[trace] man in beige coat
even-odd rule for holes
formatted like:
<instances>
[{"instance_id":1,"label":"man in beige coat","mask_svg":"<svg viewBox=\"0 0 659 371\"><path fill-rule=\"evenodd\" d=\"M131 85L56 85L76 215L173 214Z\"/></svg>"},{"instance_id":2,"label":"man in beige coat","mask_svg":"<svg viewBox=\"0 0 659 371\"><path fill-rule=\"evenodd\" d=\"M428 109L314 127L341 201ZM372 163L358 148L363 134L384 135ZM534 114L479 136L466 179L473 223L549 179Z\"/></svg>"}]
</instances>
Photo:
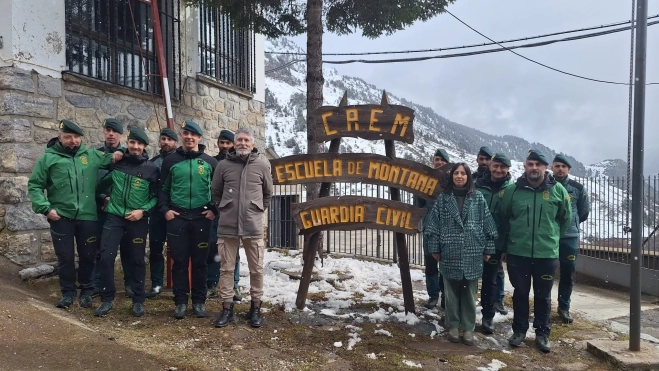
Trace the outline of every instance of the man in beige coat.
<instances>
[{"instance_id":1,"label":"man in beige coat","mask_svg":"<svg viewBox=\"0 0 659 371\"><path fill-rule=\"evenodd\" d=\"M263 217L271 199L273 185L269 161L254 147L254 135L247 129L240 129L235 132L234 151L229 152L225 160L217 164L212 183L212 199L219 211L218 242L218 250L221 262L220 284L220 297L223 302L223 311L214 323L215 327L224 327L234 320L233 305L234 266L240 239L242 242L246 253L250 275L251 308L248 316L251 327L261 327L262 321L260 309L263 290L263 260L264 256Z\"/></svg>"}]
</instances>

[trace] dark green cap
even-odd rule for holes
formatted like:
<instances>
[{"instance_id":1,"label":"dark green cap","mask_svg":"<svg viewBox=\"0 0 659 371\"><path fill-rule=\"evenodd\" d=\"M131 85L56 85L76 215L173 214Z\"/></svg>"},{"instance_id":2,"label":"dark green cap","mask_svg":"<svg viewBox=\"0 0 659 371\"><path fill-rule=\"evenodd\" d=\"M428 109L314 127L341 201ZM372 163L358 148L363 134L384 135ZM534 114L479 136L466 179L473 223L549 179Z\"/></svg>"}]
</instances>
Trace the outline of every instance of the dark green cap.
<instances>
[{"instance_id":1,"label":"dark green cap","mask_svg":"<svg viewBox=\"0 0 659 371\"><path fill-rule=\"evenodd\" d=\"M501 153L496 153L492 156L491 161L494 162L498 162L508 167L511 167L511 162L510 160L505 154Z\"/></svg>"},{"instance_id":2,"label":"dark green cap","mask_svg":"<svg viewBox=\"0 0 659 371\"><path fill-rule=\"evenodd\" d=\"M194 133L200 136L203 136L203 132L200 126L195 122L191 120L186 120L181 126L182 130L186 130L190 132Z\"/></svg>"},{"instance_id":3,"label":"dark green cap","mask_svg":"<svg viewBox=\"0 0 659 371\"><path fill-rule=\"evenodd\" d=\"M135 127L136 128L131 128L128 132L128 137L129 141L131 139L136 140L143 143L143 144L147 145L149 144L149 140L147 135L146 134L142 129Z\"/></svg>"},{"instance_id":4,"label":"dark green cap","mask_svg":"<svg viewBox=\"0 0 659 371\"><path fill-rule=\"evenodd\" d=\"M177 141L179 140L177 133L173 130L169 128L165 128L161 130L160 135L161 136L165 136Z\"/></svg>"},{"instance_id":5,"label":"dark green cap","mask_svg":"<svg viewBox=\"0 0 659 371\"><path fill-rule=\"evenodd\" d=\"M446 161L448 164L450 161L450 159L448 153L443 149L437 149L434 155L434 156L443 158L445 162Z\"/></svg>"},{"instance_id":6,"label":"dark green cap","mask_svg":"<svg viewBox=\"0 0 659 371\"><path fill-rule=\"evenodd\" d=\"M569 168L572 168L571 162L569 160L565 155L561 154L557 154L554 159L553 162L560 162L564 164Z\"/></svg>"},{"instance_id":7,"label":"dark green cap","mask_svg":"<svg viewBox=\"0 0 659 371\"><path fill-rule=\"evenodd\" d=\"M538 161L546 165L549 165L548 161L545 155L541 152L537 150L533 149L532 149L527 153L526 160L533 160Z\"/></svg>"},{"instance_id":8,"label":"dark green cap","mask_svg":"<svg viewBox=\"0 0 659 371\"><path fill-rule=\"evenodd\" d=\"M488 146L484 146L479 149L478 155L482 155L487 157L490 158L493 156L493 152Z\"/></svg>"},{"instance_id":9,"label":"dark green cap","mask_svg":"<svg viewBox=\"0 0 659 371\"><path fill-rule=\"evenodd\" d=\"M104 120L103 128L106 129L110 129L120 134L123 134L124 130L123 128L123 124L118 120L113 118L108 118Z\"/></svg>"},{"instance_id":10,"label":"dark green cap","mask_svg":"<svg viewBox=\"0 0 659 371\"><path fill-rule=\"evenodd\" d=\"M224 129L220 132L218 139L218 140L225 139L223 140L228 140L234 143L235 135L232 131Z\"/></svg>"},{"instance_id":11,"label":"dark green cap","mask_svg":"<svg viewBox=\"0 0 659 371\"><path fill-rule=\"evenodd\" d=\"M77 134L81 136L85 136L83 131L78 125L71 121L67 120L61 120L60 122L59 129L61 132L66 133Z\"/></svg>"}]
</instances>

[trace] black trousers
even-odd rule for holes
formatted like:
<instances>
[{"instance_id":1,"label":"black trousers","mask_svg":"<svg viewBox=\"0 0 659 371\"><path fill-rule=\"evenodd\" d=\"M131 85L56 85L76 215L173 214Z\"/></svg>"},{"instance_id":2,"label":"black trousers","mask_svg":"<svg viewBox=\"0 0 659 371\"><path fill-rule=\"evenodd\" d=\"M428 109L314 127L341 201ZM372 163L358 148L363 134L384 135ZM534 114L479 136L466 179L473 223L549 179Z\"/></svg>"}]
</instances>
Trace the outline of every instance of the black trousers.
<instances>
[{"instance_id":1,"label":"black trousers","mask_svg":"<svg viewBox=\"0 0 659 371\"><path fill-rule=\"evenodd\" d=\"M145 255L145 243L148 231L148 218L143 218L135 223L112 214L108 214L103 230L101 241L100 262L102 283L101 288L101 298L103 302L114 300L116 292L114 276L114 268L118 249L121 244L121 252L128 255L121 258L127 263L125 268L128 272L129 284L134 293L133 303L143 303L145 299L145 276L146 272Z\"/></svg>"},{"instance_id":2,"label":"black trousers","mask_svg":"<svg viewBox=\"0 0 659 371\"><path fill-rule=\"evenodd\" d=\"M491 255L489 262L484 262L483 267L481 290L481 301L482 309L481 311L484 319L492 319L495 315L495 310L494 306L499 300L499 288L498 279L499 271L502 267L501 256L501 252L497 251L494 255Z\"/></svg>"},{"instance_id":3,"label":"black trousers","mask_svg":"<svg viewBox=\"0 0 659 371\"><path fill-rule=\"evenodd\" d=\"M165 262L163 252L167 234L167 223L163 214L158 211L154 211L149 221L149 246L150 250L149 254L150 272L152 288L157 286L162 287L164 283Z\"/></svg>"},{"instance_id":4,"label":"black trousers","mask_svg":"<svg viewBox=\"0 0 659 371\"><path fill-rule=\"evenodd\" d=\"M206 298L207 262L209 251L209 239L212 222L200 214L196 217L190 218L190 214L180 213L182 214L167 222L167 239L173 262L172 273L174 300L176 305L188 303L188 295L190 291L189 272L188 267L191 259L192 265L192 304L205 303Z\"/></svg>"},{"instance_id":5,"label":"black trousers","mask_svg":"<svg viewBox=\"0 0 659 371\"><path fill-rule=\"evenodd\" d=\"M533 325L537 335L549 336L551 331L550 315L551 311L551 293L555 272L558 266L558 259L534 258L508 255L507 260L508 275L511 283L514 288L513 301L514 318L512 327L514 333L526 333L529 327L529 295L532 282L534 294L534 320Z\"/></svg>"},{"instance_id":6,"label":"black trousers","mask_svg":"<svg viewBox=\"0 0 659 371\"><path fill-rule=\"evenodd\" d=\"M97 231L97 221L92 221L74 220L62 217L59 221L49 221L51 234L54 248L58 261L59 280L61 292L65 296L76 296L76 285L75 248L77 248L79 260L79 266L77 274L77 281L79 285L81 296L92 295L94 286L93 287L92 276L94 268L94 261L96 253L98 241Z\"/></svg>"}]
</instances>

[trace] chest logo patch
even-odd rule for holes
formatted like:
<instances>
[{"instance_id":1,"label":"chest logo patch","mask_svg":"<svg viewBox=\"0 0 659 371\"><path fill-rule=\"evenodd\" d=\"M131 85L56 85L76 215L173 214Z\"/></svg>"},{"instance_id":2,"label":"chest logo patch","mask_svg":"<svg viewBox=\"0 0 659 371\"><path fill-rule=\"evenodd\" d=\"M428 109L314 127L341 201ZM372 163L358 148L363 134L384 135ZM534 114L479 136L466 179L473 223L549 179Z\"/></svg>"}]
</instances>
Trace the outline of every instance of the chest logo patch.
<instances>
[{"instance_id":1,"label":"chest logo patch","mask_svg":"<svg viewBox=\"0 0 659 371\"><path fill-rule=\"evenodd\" d=\"M543 200L547 201L547 199L548 201L550 197L550 193L549 190L545 190L543 193Z\"/></svg>"},{"instance_id":2,"label":"chest logo patch","mask_svg":"<svg viewBox=\"0 0 659 371\"><path fill-rule=\"evenodd\" d=\"M503 190L500 190L498 194L499 198L503 198L504 196L505 190L501 189Z\"/></svg>"},{"instance_id":3,"label":"chest logo patch","mask_svg":"<svg viewBox=\"0 0 659 371\"><path fill-rule=\"evenodd\" d=\"M204 166L203 165L199 165L198 168L198 173L201 175L203 175L205 171L204 168Z\"/></svg>"},{"instance_id":4,"label":"chest logo patch","mask_svg":"<svg viewBox=\"0 0 659 371\"><path fill-rule=\"evenodd\" d=\"M141 179L137 178L136 178L133 183L133 188L138 189L141 187L142 181Z\"/></svg>"},{"instance_id":5,"label":"chest logo patch","mask_svg":"<svg viewBox=\"0 0 659 371\"><path fill-rule=\"evenodd\" d=\"M87 165L88 164L88 160L86 156L82 156L81 155L80 160L83 165Z\"/></svg>"}]
</instances>

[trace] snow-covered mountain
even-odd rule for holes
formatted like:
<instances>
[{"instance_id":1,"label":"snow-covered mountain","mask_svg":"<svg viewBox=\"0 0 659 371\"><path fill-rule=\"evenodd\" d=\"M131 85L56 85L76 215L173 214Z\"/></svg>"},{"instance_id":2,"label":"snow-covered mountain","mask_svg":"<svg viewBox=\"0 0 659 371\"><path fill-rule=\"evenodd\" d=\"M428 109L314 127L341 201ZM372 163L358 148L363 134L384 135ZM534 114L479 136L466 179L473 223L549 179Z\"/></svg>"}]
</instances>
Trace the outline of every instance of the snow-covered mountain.
<instances>
[{"instance_id":1,"label":"snow-covered mountain","mask_svg":"<svg viewBox=\"0 0 659 371\"><path fill-rule=\"evenodd\" d=\"M398 97L395 91L387 91L391 104L399 104L415 109L414 129L416 138L413 144L396 142L397 156L427 164L437 148L444 148L451 158L451 162L464 162L476 169L476 152L485 144L497 152L505 152L512 160L511 173L515 179L523 173L523 161L529 149L534 148L541 150L550 159L556 155L555 151L540 143L531 143L519 137L491 135L469 127L455 123L439 115L432 109ZM266 144L282 157L306 152L306 65L302 62L293 62L300 56L276 54L266 54ZM624 188L607 178L625 175L625 162L621 160L607 160L595 165L587 166L569 156L573 163L572 173L578 181L591 184L592 214L599 216L587 222L585 228L592 239L618 237L625 219L624 199L628 196ZM348 104L380 104L383 90L357 77L341 75L334 69L324 68L324 105L338 105L343 94L348 91ZM356 138L343 138L340 153L368 153L385 154L384 141L372 141ZM267 40L266 50L282 52L304 52L288 39ZM602 177L587 181L581 177ZM350 188L359 192L360 187ZM652 208L659 209L656 205L652 204Z\"/></svg>"}]
</instances>

